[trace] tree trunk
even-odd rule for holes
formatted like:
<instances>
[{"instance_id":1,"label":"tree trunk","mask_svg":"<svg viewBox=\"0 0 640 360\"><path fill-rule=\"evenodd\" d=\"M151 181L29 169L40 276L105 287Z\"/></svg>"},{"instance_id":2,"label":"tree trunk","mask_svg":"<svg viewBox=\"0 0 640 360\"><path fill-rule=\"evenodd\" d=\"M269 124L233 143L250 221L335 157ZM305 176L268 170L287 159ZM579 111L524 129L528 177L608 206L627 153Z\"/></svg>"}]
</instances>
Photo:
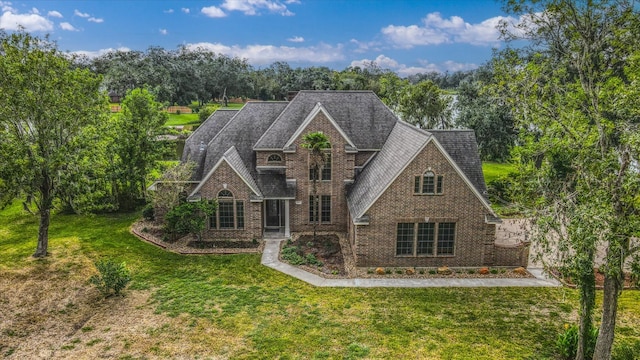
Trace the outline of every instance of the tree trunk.
<instances>
[{"instance_id":1,"label":"tree trunk","mask_svg":"<svg viewBox=\"0 0 640 360\"><path fill-rule=\"evenodd\" d=\"M319 173L319 168L316 164L314 167L313 190L312 188L313 196L313 215L314 219L313 224L313 237L315 243L316 241L316 235L317 225L319 221L318 206L317 184L317 180L320 174Z\"/></svg>"},{"instance_id":2,"label":"tree trunk","mask_svg":"<svg viewBox=\"0 0 640 360\"><path fill-rule=\"evenodd\" d=\"M602 319L593 357L594 360L607 360L611 359L611 354L614 337L614 333L616 322L618 299L622 289L623 280L622 269L611 275L606 274L604 282L603 307Z\"/></svg>"},{"instance_id":3,"label":"tree trunk","mask_svg":"<svg viewBox=\"0 0 640 360\"><path fill-rule=\"evenodd\" d=\"M33 257L40 258L47 256L48 244L48 232L50 221L50 209L47 207L40 210L40 218L37 247L36 251L33 255Z\"/></svg>"},{"instance_id":4,"label":"tree trunk","mask_svg":"<svg viewBox=\"0 0 640 360\"><path fill-rule=\"evenodd\" d=\"M588 345L591 340L591 334L593 326L593 312L595 305L595 274L593 268L594 255L592 250L587 249L583 249L588 255L580 267L580 273L578 279L578 286L580 293L580 309L579 336L578 347L576 353L576 360L580 360L589 359L591 355L591 350Z\"/></svg>"}]
</instances>

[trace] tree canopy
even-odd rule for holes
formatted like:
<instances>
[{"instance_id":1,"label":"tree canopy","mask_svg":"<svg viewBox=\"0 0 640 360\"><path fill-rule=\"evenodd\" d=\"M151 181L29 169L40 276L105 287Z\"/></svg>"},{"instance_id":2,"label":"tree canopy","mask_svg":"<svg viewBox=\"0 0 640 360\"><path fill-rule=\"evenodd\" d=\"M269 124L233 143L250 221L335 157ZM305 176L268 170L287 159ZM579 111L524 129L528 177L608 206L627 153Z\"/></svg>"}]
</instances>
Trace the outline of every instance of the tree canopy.
<instances>
[{"instance_id":1,"label":"tree canopy","mask_svg":"<svg viewBox=\"0 0 640 360\"><path fill-rule=\"evenodd\" d=\"M106 112L106 96L100 92L101 78L88 70L78 68L69 56L60 52L55 45L46 39L35 38L22 30L9 35L0 31L0 131L0 191L4 205L19 196L24 196L26 209L33 204L40 217L38 241L35 257L47 256L50 212L60 195L71 190L72 182L64 182L63 178L91 176L90 165L85 162L68 161L77 156L77 150L89 148L86 142L92 138L83 135L89 128L103 120ZM72 192L89 190L79 187Z\"/></svg>"}]
</instances>

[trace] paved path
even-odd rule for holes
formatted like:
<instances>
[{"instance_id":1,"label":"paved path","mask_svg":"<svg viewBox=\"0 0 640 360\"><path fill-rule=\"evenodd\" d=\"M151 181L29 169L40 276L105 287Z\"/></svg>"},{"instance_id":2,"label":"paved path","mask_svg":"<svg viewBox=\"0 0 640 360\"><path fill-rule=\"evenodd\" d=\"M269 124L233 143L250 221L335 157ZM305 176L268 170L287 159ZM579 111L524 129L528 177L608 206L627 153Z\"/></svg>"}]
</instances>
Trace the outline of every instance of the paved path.
<instances>
[{"instance_id":1,"label":"paved path","mask_svg":"<svg viewBox=\"0 0 640 360\"><path fill-rule=\"evenodd\" d=\"M458 279L454 278L448 279L443 278L423 279L374 279L364 278L342 279L327 279L292 266L279 261L280 240L268 239L265 244L261 262L264 265L318 287L387 287L410 288L439 287L557 287L562 285L557 281L547 277L543 274L542 269L527 269L536 278L490 278L484 279L478 278Z\"/></svg>"}]
</instances>

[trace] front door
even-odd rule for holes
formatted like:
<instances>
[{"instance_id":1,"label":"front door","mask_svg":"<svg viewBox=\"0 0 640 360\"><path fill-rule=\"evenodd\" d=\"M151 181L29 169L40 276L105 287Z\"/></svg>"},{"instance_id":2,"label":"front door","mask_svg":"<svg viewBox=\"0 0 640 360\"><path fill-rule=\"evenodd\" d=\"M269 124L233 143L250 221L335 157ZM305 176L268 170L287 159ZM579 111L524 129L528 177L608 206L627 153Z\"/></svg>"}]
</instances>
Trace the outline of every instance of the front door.
<instances>
[{"instance_id":1,"label":"front door","mask_svg":"<svg viewBox=\"0 0 640 360\"><path fill-rule=\"evenodd\" d=\"M265 205L265 229L270 230L274 230L278 231L284 227L284 200L266 200Z\"/></svg>"}]
</instances>

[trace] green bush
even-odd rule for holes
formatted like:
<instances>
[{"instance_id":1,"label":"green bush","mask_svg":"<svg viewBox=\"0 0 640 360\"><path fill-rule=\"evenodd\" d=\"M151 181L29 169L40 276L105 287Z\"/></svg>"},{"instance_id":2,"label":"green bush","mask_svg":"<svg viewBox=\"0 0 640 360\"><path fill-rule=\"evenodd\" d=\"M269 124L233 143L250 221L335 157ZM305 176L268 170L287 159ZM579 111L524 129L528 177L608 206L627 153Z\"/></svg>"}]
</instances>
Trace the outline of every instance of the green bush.
<instances>
[{"instance_id":1,"label":"green bush","mask_svg":"<svg viewBox=\"0 0 640 360\"><path fill-rule=\"evenodd\" d=\"M127 286L131 279L130 272L126 267L125 263L117 263L114 261L109 259L107 260L98 260L95 264L99 274L93 275L89 280L90 283L97 287L103 296L107 297L111 295L120 295L121 291Z\"/></svg>"},{"instance_id":2,"label":"green bush","mask_svg":"<svg viewBox=\"0 0 640 360\"><path fill-rule=\"evenodd\" d=\"M221 106L218 105L206 105L199 110L198 115L200 121L203 122Z\"/></svg>"},{"instance_id":3,"label":"green bush","mask_svg":"<svg viewBox=\"0 0 640 360\"><path fill-rule=\"evenodd\" d=\"M306 257L306 263L310 265L321 266L323 265L323 263L317 259L315 255L311 253L308 253Z\"/></svg>"},{"instance_id":4,"label":"green bush","mask_svg":"<svg viewBox=\"0 0 640 360\"><path fill-rule=\"evenodd\" d=\"M142 215L145 220L151 221L155 220L155 211L152 205L147 205L142 211Z\"/></svg>"},{"instance_id":5,"label":"green bush","mask_svg":"<svg viewBox=\"0 0 640 360\"><path fill-rule=\"evenodd\" d=\"M623 343L613 348L612 359L615 360L636 360L640 359L640 340L637 340L633 343Z\"/></svg>"},{"instance_id":6,"label":"green bush","mask_svg":"<svg viewBox=\"0 0 640 360\"><path fill-rule=\"evenodd\" d=\"M298 247L294 246L290 246L282 249L281 254L282 259L288 262L293 265L301 265L306 263L306 260L302 256L298 254Z\"/></svg>"},{"instance_id":7,"label":"green bush","mask_svg":"<svg viewBox=\"0 0 640 360\"><path fill-rule=\"evenodd\" d=\"M559 334L556 340L556 345L561 357L567 360L574 359L576 356L579 338L579 328L576 324L569 326L565 326L565 331ZM589 331L589 339L587 339L587 343L585 351L585 358L590 359L592 358L598 334L598 328L594 327Z\"/></svg>"}]
</instances>

